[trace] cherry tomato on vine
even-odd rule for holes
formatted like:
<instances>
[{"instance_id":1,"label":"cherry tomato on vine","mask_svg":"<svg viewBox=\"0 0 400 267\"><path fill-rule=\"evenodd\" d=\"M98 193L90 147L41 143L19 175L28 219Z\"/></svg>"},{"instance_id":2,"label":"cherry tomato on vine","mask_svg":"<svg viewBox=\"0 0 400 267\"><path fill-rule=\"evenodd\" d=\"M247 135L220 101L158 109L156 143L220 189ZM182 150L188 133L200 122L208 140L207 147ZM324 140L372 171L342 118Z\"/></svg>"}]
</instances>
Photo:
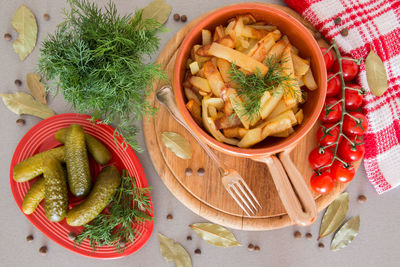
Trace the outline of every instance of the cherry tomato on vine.
<instances>
[{"instance_id":1,"label":"cherry tomato on vine","mask_svg":"<svg viewBox=\"0 0 400 267\"><path fill-rule=\"evenodd\" d=\"M338 152L340 157L347 162L354 162L359 160L363 157L365 150L364 144L362 144L362 141L360 137L359 138L358 136L354 142L354 138L350 139L356 144L352 145L347 139L343 138L339 144L338 148Z\"/></svg>"},{"instance_id":2,"label":"cherry tomato on vine","mask_svg":"<svg viewBox=\"0 0 400 267\"><path fill-rule=\"evenodd\" d=\"M322 172L320 175L316 174L312 175L311 179L310 180L310 184L313 190L318 193L322 194L326 194L330 192L333 189L334 185L334 181L329 172Z\"/></svg>"},{"instance_id":3,"label":"cherry tomato on vine","mask_svg":"<svg viewBox=\"0 0 400 267\"><path fill-rule=\"evenodd\" d=\"M348 135L353 135L361 136L367 131L368 127L368 122L366 118L362 113L358 112L349 112L349 113L352 117L348 116L350 115L345 115L343 122L343 132ZM358 123L357 123L354 118L358 119L362 122Z\"/></svg>"},{"instance_id":4,"label":"cherry tomato on vine","mask_svg":"<svg viewBox=\"0 0 400 267\"><path fill-rule=\"evenodd\" d=\"M360 107L361 107L363 100L363 95L358 92L357 90L361 90L361 86L360 86L356 84L347 84L346 87L357 89L355 90L345 88L345 106L347 110L354 110ZM341 99L342 97L342 92L340 91L339 95Z\"/></svg>"},{"instance_id":5,"label":"cherry tomato on vine","mask_svg":"<svg viewBox=\"0 0 400 267\"><path fill-rule=\"evenodd\" d=\"M336 160L331 167L331 174L334 179L339 182L344 183L350 182L354 177L355 173L355 171L354 167L350 164L347 169L342 162Z\"/></svg>"},{"instance_id":6,"label":"cherry tomato on vine","mask_svg":"<svg viewBox=\"0 0 400 267\"><path fill-rule=\"evenodd\" d=\"M327 50L326 48L322 47L320 47L320 49L323 55L324 55L324 59L326 67L327 70L329 71L333 64L334 60L333 53L332 55L331 49L329 52L325 53Z\"/></svg>"},{"instance_id":7,"label":"cherry tomato on vine","mask_svg":"<svg viewBox=\"0 0 400 267\"><path fill-rule=\"evenodd\" d=\"M319 119L324 123L333 123L339 121L341 117L342 109L342 104L340 103L338 103L332 107L328 110L329 107L339 101L335 98L327 98L323 109L320 115Z\"/></svg>"},{"instance_id":8,"label":"cherry tomato on vine","mask_svg":"<svg viewBox=\"0 0 400 267\"><path fill-rule=\"evenodd\" d=\"M328 81L327 85L327 89L326 96L328 97L332 97L337 95L341 90L341 83L340 79L338 75L335 76L333 76L336 74L328 72L330 73L327 74ZM332 77L331 79L329 81L329 78Z\"/></svg>"},{"instance_id":9,"label":"cherry tomato on vine","mask_svg":"<svg viewBox=\"0 0 400 267\"><path fill-rule=\"evenodd\" d=\"M328 164L332 161L333 155L332 151L329 149L325 149L323 153L319 153L319 148L317 147L310 152L309 157L309 162L311 166L315 169L317 169L323 166Z\"/></svg>"},{"instance_id":10,"label":"cherry tomato on vine","mask_svg":"<svg viewBox=\"0 0 400 267\"><path fill-rule=\"evenodd\" d=\"M342 59L342 68L344 81L350 81L354 79L358 73L359 69L359 67L353 60L347 59ZM333 72L336 73L339 71L339 67L338 60L336 59L333 64Z\"/></svg>"},{"instance_id":11,"label":"cherry tomato on vine","mask_svg":"<svg viewBox=\"0 0 400 267\"><path fill-rule=\"evenodd\" d=\"M338 136L340 131L338 126L333 127L324 137L324 130L327 129L331 128L333 125L334 124L325 124L323 128L322 126L318 129L317 134L317 139L320 145L323 146L327 146L332 144L336 142Z\"/></svg>"}]
</instances>

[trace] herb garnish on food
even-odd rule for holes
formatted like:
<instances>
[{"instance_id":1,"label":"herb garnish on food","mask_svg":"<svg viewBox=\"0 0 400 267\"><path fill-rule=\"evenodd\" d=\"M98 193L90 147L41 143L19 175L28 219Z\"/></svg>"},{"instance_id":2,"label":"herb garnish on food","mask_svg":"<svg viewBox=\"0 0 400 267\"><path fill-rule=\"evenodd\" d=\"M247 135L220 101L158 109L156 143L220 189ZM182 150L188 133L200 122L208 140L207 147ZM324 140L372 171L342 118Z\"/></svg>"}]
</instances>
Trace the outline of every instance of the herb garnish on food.
<instances>
[{"instance_id":1,"label":"herb garnish on food","mask_svg":"<svg viewBox=\"0 0 400 267\"><path fill-rule=\"evenodd\" d=\"M285 59L280 59L276 57L267 57L263 63L268 67L268 71L264 77L260 72L257 73L247 74L241 71L236 65L232 63L232 67L229 73L232 79L237 86L236 90L239 96L246 100L243 103L243 115L247 115L251 118L259 112L261 108L260 100L264 93L268 91L274 94L274 91L283 90L283 93L292 96L297 97L296 91L294 90L294 86L296 86L296 82L290 75L285 73L281 63L285 61Z\"/></svg>"},{"instance_id":2,"label":"herb garnish on food","mask_svg":"<svg viewBox=\"0 0 400 267\"><path fill-rule=\"evenodd\" d=\"M166 78L165 73L154 63L143 63L158 50L159 40L156 34L163 31L161 24L151 19L142 19L142 11L136 11L133 16L118 16L115 4L109 2L103 10L96 5L85 0L69 0L70 10L65 12L65 21L58 26L56 32L45 40L42 45L39 61L39 69L45 78L53 82L51 90L55 92L61 91L66 101L70 103L77 112L86 113L91 113L95 119L103 119L104 123L109 124L113 122L117 125L116 129L133 148L140 149L135 137L138 130L133 121L141 119L143 115L154 114L154 110L152 106L146 99L149 87L155 79Z\"/></svg>"},{"instance_id":3,"label":"herb garnish on food","mask_svg":"<svg viewBox=\"0 0 400 267\"><path fill-rule=\"evenodd\" d=\"M79 245L87 238L94 251L98 246L114 246L116 250L122 253L125 247L120 245L121 240L128 242L135 242L136 237L140 234L134 224L152 220L151 213L150 188L140 188L136 185L135 178L128 175L126 171L122 171L121 184L117 191L111 200L110 205L107 212L99 214L95 219L88 224L84 225L85 229L75 238L75 244Z\"/></svg>"}]
</instances>

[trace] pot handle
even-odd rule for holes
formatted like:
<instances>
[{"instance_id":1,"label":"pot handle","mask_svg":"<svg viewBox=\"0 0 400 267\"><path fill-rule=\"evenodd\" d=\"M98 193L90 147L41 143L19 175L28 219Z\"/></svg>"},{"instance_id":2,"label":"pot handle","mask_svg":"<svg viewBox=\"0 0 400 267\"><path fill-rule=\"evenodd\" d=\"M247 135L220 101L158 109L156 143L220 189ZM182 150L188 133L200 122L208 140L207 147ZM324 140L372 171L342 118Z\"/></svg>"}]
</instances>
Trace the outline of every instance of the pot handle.
<instances>
[{"instance_id":1,"label":"pot handle","mask_svg":"<svg viewBox=\"0 0 400 267\"><path fill-rule=\"evenodd\" d=\"M268 167L272 177L281 200L290 218L298 225L306 226L314 222L317 217L317 211L315 201L302 176L293 163L287 150L279 154L280 161L276 156L271 156L255 159L258 161L266 163Z\"/></svg>"}]
</instances>

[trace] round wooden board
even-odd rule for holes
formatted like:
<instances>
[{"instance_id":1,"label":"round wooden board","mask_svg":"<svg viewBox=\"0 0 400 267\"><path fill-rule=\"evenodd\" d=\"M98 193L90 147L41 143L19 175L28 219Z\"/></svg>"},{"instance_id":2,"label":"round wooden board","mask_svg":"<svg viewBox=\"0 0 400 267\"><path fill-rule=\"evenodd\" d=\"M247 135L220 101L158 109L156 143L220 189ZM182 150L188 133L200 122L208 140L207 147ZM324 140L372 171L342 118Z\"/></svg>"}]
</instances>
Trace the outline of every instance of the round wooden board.
<instances>
[{"instance_id":1,"label":"round wooden board","mask_svg":"<svg viewBox=\"0 0 400 267\"><path fill-rule=\"evenodd\" d=\"M221 182L217 169L211 160L203 151L192 136L179 124L172 117L165 108L155 101L154 92L166 83L158 81L154 83L149 99L159 110L155 118L144 119L143 127L147 148L154 165L163 182L176 197L180 201L195 213L215 223L228 227L243 230L269 230L288 226L293 224L284 209L266 165L248 159L229 156L214 150L227 166L235 169L241 174L260 202L263 208L255 217L247 217L226 191ZM206 13L191 22L181 29L169 42L162 51L157 61L166 71L171 81L177 52L185 36L197 22L209 14ZM304 139L298 144L291 154L293 161L308 183L313 171L308 163L308 153L317 146L316 131L319 127L318 122ZM171 131L180 134L190 142L193 154L191 160L184 160L179 158L164 146L161 140L161 134L166 131ZM319 212L329 204L346 188L348 184L337 184L331 193L324 196L314 195ZM290 8L272 4L265 4L285 11L304 24L314 35L318 35L314 28L297 13ZM194 173L190 176L185 176L185 168L191 168ZM202 177L197 174L198 168L205 168L205 173ZM319 42L323 45L327 45L321 38Z\"/></svg>"}]
</instances>

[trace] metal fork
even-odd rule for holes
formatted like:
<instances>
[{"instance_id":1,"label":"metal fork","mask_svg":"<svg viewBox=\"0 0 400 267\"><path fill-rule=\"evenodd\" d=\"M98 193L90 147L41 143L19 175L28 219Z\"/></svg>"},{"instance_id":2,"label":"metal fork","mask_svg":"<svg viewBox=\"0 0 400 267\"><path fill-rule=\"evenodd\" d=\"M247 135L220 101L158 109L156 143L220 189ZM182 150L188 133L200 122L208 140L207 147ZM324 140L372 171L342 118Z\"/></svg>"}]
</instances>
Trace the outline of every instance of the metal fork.
<instances>
[{"instance_id":1,"label":"metal fork","mask_svg":"<svg viewBox=\"0 0 400 267\"><path fill-rule=\"evenodd\" d=\"M178 122L194 137L218 168L224 187L241 208L248 216L255 215L262 207L249 187L237 171L233 169L227 169L224 165L207 145L191 130L182 117L179 111L174 97L172 88L169 86L164 86L156 92L156 99L165 106L177 122Z\"/></svg>"}]
</instances>

